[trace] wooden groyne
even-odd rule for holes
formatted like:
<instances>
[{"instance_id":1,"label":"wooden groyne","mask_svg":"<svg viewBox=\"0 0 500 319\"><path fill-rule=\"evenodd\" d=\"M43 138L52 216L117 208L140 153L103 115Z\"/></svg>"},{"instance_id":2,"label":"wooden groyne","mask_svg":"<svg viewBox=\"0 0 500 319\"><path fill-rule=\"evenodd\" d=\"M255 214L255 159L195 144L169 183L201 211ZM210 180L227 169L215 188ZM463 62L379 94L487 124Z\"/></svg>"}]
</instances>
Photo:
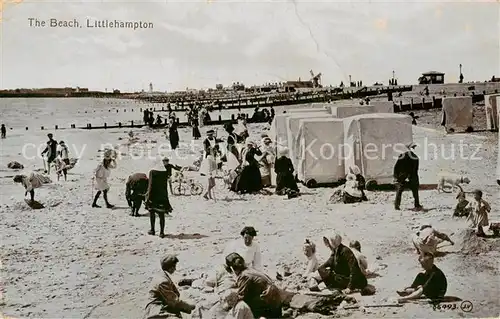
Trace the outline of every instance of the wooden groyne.
<instances>
[{"instance_id":1,"label":"wooden groyne","mask_svg":"<svg viewBox=\"0 0 500 319\"><path fill-rule=\"evenodd\" d=\"M410 103L403 104L402 100L398 103L394 103L394 113L408 112L416 110L423 110L440 109L442 106L442 98L431 97L427 96L423 96L421 97L415 97L410 99ZM62 128L55 124L55 130L66 129L88 129L86 130L103 129L130 128L141 128L149 125L147 125L142 122L142 120L135 121L119 122L112 124L105 123L95 126L90 123L82 127L78 127L74 124L71 124L70 128ZM230 118L223 119L219 114L218 119L209 121L204 125L208 126L217 125L222 125L228 122L230 122L234 124L238 122L233 113ZM484 94L472 94L473 103L476 103L484 101ZM247 123L265 123L267 120L256 121L254 120L246 114L247 118ZM178 127L186 127L190 126L188 122L180 122L178 118L177 123ZM157 124L151 127L159 129L166 127L166 124ZM47 128L41 127L42 131ZM466 96L466 94L462 94L462 96ZM29 130L27 126L25 130Z\"/></svg>"},{"instance_id":2,"label":"wooden groyne","mask_svg":"<svg viewBox=\"0 0 500 319\"><path fill-rule=\"evenodd\" d=\"M203 99L189 100L181 100L165 96L140 96L136 99L149 103L177 103L170 108L173 111L187 111L189 106L194 103L205 104L210 104L215 103L214 109L243 109L259 107L259 108L274 107L299 104L316 103L326 103L330 101L342 100L354 98L364 98L384 94L391 92L394 94L405 92L409 92L413 90L413 86L376 87L346 88L347 92L337 89L324 89L320 91L315 91L291 94L286 94L286 98L282 98L281 94L260 94L246 95L236 98L222 98L212 97Z\"/></svg>"}]
</instances>

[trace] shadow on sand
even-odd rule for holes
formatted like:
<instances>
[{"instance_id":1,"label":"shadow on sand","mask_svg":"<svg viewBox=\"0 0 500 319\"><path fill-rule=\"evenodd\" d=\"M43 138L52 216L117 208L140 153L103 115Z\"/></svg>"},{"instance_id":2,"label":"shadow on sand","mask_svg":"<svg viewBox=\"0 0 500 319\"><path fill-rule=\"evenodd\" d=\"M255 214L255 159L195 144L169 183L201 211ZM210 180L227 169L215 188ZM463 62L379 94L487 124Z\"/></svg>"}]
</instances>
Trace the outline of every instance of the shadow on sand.
<instances>
[{"instance_id":1,"label":"shadow on sand","mask_svg":"<svg viewBox=\"0 0 500 319\"><path fill-rule=\"evenodd\" d=\"M182 233L178 234L165 234L165 238L172 239L188 240L189 239L199 239L208 237L208 236L197 233L191 234L187 234Z\"/></svg>"}]
</instances>

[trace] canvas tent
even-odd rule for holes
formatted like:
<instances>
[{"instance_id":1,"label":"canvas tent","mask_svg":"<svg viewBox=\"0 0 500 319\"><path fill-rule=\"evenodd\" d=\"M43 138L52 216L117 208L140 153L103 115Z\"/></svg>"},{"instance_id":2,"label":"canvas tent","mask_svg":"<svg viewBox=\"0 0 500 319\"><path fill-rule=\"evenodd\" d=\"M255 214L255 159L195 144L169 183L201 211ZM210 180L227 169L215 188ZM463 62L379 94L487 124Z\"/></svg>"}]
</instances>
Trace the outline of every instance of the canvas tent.
<instances>
[{"instance_id":1,"label":"canvas tent","mask_svg":"<svg viewBox=\"0 0 500 319\"><path fill-rule=\"evenodd\" d=\"M394 113L394 105L392 101L370 101L369 105L368 106L372 109L371 112L374 113Z\"/></svg>"},{"instance_id":2,"label":"canvas tent","mask_svg":"<svg viewBox=\"0 0 500 319\"><path fill-rule=\"evenodd\" d=\"M405 151L405 145L413 142L412 125L412 120L410 116L406 115L390 113L372 113L354 116L344 119L344 141L345 174L349 173L349 168L355 165L359 167L367 182L367 186L375 184L379 185L384 184L392 183L393 179L393 168L396 161L401 152Z\"/></svg>"},{"instance_id":3,"label":"canvas tent","mask_svg":"<svg viewBox=\"0 0 500 319\"><path fill-rule=\"evenodd\" d=\"M271 124L270 132L270 136L273 141L274 145L280 145L288 147L288 135L287 124L286 119L292 115L291 113L287 113L283 114L276 114ZM327 110L323 110L323 112L316 112L313 114L324 114L324 116L330 116L330 114ZM312 113L293 113L294 116L301 114L307 117Z\"/></svg>"},{"instance_id":4,"label":"canvas tent","mask_svg":"<svg viewBox=\"0 0 500 319\"><path fill-rule=\"evenodd\" d=\"M445 126L446 130L452 129L457 130L457 128L465 128L467 129L472 128L473 116L473 112L472 97L449 97L443 98L442 103L442 125Z\"/></svg>"},{"instance_id":5,"label":"canvas tent","mask_svg":"<svg viewBox=\"0 0 500 319\"><path fill-rule=\"evenodd\" d=\"M330 106L332 117L339 118L344 118L357 115L362 114L372 113L372 110L370 106L352 105L340 105L336 106Z\"/></svg>"},{"instance_id":6,"label":"canvas tent","mask_svg":"<svg viewBox=\"0 0 500 319\"><path fill-rule=\"evenodd\" d=\"M328 106L326 103L307 103L303 104L296 104L280 106L276 107L277 113L281 113L285 111L288 112L295 109L317 109L315 108L323 109Z\"/></svg>"},{"instance_id":7,"label":"canvas tent","mask_svg":"<svg viewBox=\"0 0 500 319\"><path fill-rule=\"evenodd\" d=\"M314 118L319 118L332 117L325 109L324 113L320 112L306 113L294 113L290 114L286 119L287 139L286 138L287 144L285 144L289 149L289 156L294 166L297 164L295 160L296 156L295 140L300 127L299 125L301 119Z\"/></svg>"},{"instance_id":8,"label":"canvas tent","mask_svg":"<svg viewBox=\"0 0 500 319\"><path fill-rule=\"evenodd\" d=\"M500 130L499 133L498 139L498 143L497 154L498 152L497 161L497 170L496 174L497 184L500 185Z\"/></svg>"},{"instance_id":9,"label":"canvas tent","mask_svg":"<svg viewBox=\"0 0 500 319\"><path fill-rule=\"evenodd\" d=\"M497 106L500 99L500 94L494 94L492 95L485 95L485 101L486 123L486 129L489 130L494 131L498 131L499 127L499 115Z\"/></svg>"},{"instance_id":10,"label":"canvas tent","mask_svg":"<svg viewBox=\"0 0 500 319\"><path fill-rule=\"evenodd\" d=\"M320 112L329 111L329 108L324 107L322 108L309 108L291 109L286 112L291 114L296 113L305 113Z\"/></svg>"},{"instance_id":11,"label":"canvas tent","mask_svg":"<svg viewBox=\"0 0 500 319\"><path fill-rule=\"evenodd\" d=\"M334 118L309 118L299 120L299 129L296 141L296 163L295 168L297 172L298 179L309 187L313 187L318 184L325 184L337 182L345 178L345 171L342 150L342 146L344 138L343 132L344 128L343 120Z\"/></svg>"}]
</instances>

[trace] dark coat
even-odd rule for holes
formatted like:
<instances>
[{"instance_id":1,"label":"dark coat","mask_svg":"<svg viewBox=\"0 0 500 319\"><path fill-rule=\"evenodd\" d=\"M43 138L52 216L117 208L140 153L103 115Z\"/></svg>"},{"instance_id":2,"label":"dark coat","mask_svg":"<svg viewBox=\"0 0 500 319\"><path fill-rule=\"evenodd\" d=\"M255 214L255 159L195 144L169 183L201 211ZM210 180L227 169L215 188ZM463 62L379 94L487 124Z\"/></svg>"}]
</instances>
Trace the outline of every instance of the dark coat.
<instances>
[{"instance_id":1,"label":"dark coat","mask_svg":"<svg viewBox=\"0 0 500 319\"><path fill-rule=\"evenodd\" d=\"M411 183L415 184L419 184L418 168L419 170L419 159L417 155L410 150L400 155L394 167L394 177L398 183L404 183L407 179Z\"/></svg>"},{"instance_id":2,"label":"dark coat","mask_svg":"<svg viewBox=\"0 0 500 319\"><path fill-rule=\"evenodd\" d=\"M275 165L276 181L276 192L279 193L286 189L290 189L298 192L298 187L294 177L294 169L293 165L291 161L288 157L282 156L275 161Z\"/></svg>"},{"instance_id":3,"label":"dark coat","mask_svg":"<svg viewBox=\"0 0 500 319\"><path fill-rule=\"evenodd\" d=\"M365 288L367 284L367 280L363 273L362 273L357 260L351 249L341 244L324 264L320 266L318 270L327 286L332 286L335 288L343 289L348 288L352 290L355 289L361 289ZM339 282L343 282L341 287L336 286L333 281ZM342 279L335 278L333 277L341 277ZM326 269L330 267L330 271Z\"/></svg>"}]
</instances>

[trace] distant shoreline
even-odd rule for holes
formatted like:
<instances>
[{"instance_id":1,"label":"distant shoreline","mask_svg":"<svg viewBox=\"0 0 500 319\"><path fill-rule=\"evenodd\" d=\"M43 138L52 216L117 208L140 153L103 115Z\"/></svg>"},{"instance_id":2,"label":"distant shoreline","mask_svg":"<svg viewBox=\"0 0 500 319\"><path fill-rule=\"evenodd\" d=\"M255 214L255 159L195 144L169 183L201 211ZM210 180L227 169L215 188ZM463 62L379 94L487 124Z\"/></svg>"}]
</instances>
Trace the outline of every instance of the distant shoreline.
<instances>
[{"instance_id":1,"label":"distant shoreline","mask_svg":"<svg viewBox=\"0 0 500 319\"><path fill-rule=\"evenodd\" d=\"M86 92L72 93L68 94L66 93L46 92L24 92L20 93L14 92L0 92L0 98L90 98L88 97L96 98L102 98L106 97L111 98L135 98L138 94L130 93L117 93L95 92Z\"/></svg>"}]
</instances>

